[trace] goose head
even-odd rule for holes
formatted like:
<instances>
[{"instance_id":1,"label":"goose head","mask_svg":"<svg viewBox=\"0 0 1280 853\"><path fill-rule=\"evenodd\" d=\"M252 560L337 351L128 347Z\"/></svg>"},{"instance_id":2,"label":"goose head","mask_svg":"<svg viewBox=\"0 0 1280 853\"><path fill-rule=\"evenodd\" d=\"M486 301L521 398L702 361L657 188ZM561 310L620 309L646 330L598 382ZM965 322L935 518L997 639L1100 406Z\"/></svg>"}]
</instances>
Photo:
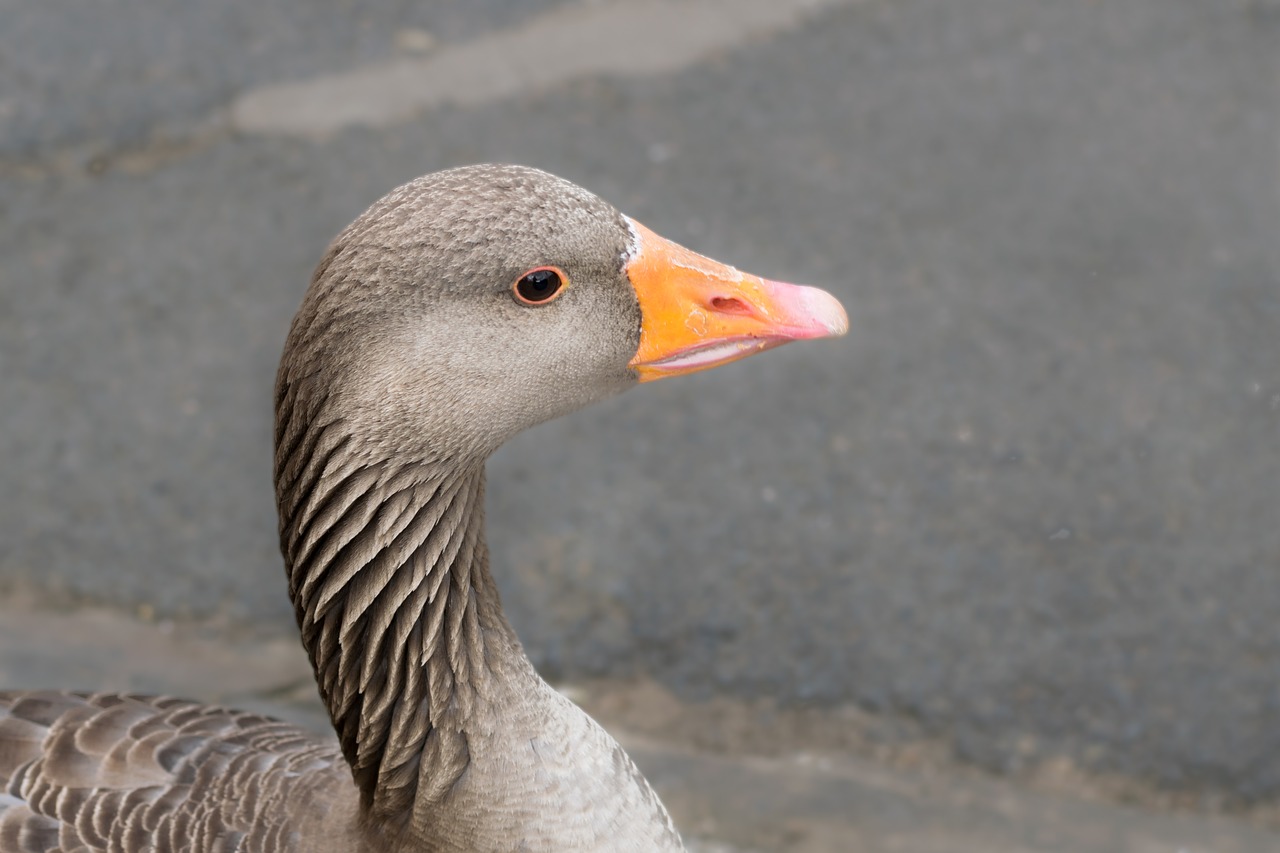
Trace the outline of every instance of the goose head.
<instances>
[{"instance_id":1,"label":"goose head","mask_svg":"<svg viewBox=\"0 0 1280 853\"><path fill-rule=\"evenodd\" d=\"M341 418L368 453L383 458L431 460L482 459L517 432L644 382L718 366L793 340L844 334L847 315L835 299L819 289L768 281L698 255L659 236L584 189L540 170L510 165L478 165L426 175L384 196L336 238L318 268L289 335L279 385L314 385L312 418Z\"/></svg>"},{"instance_id":2,"label":"goose head","mask_svg":"<svg viewBox=\"0 0 1280 853\"><path fill-rule=\"evenodd\" d=\"M291 328L276 384L276 486L282 549L302 636L371 827L410 825L428 849L514 849L531 837L530 849L682 849L664 808L615 743L538 678L503 615L483 539L483 460L517 432L644 382L713 367L792 340L842 334L848 322L836 299L816 289L767 281L697 255L654 234L587 191L544 172L516 166L473 166L428 175L389 193L338 235L322 260ZM586 798L591 816L563 806L566 792ZM532 745L545 742L558 731L553 750L532 756ZM617 832L628 841L605 844Z\"/></svg>"}]
</instances>

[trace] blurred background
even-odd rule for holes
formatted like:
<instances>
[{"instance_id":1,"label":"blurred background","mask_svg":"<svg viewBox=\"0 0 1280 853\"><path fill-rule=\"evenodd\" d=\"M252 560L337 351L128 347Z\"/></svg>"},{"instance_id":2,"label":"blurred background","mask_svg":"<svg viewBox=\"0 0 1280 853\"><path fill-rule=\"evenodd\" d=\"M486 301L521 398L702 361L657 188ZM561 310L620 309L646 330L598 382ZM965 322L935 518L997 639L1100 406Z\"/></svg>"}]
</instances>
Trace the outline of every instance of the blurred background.
<instances>
[{"instance_id":1,"label":"blurred background","mask_svg":"<svg viewBox=\"0 0 1280 853\"><path fill-rule=\"evenodd\" d=\"M586 186L664 235L759 275L823 285L847 305L852 333L629 394L517 438L490 463L489 539L508 610L538 667L624 739L700 849L756 851L1276 851L1280 840L1280 0L284 0L173 4L150 0L0 2L0 686L163 690L255 707L323 726L284 590L270 479L271 382L286 326L330 237L385 191L426 171L477 161L515 161L547 169Z\"/></svg>"}]
</instances>

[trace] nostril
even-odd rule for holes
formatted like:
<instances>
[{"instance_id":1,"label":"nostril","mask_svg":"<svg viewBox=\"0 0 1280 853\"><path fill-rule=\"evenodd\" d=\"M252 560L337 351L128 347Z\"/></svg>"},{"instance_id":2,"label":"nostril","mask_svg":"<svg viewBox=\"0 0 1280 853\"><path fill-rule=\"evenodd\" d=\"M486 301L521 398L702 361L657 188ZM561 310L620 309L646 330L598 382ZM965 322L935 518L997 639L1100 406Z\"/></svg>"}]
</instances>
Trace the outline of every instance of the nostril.
<instances>
[{"instance_id":1,"label":"nostril","mask_svg":"<svg viewBox=\"0 0 1280 853\"><path fill-rule=\"evenodd\" d=\"M733 297L725 297L717 296L710 299L710 304L713 310L721 313L743 315L752 313L748 305L741 300Z\"/></svg>"}]
</instances>

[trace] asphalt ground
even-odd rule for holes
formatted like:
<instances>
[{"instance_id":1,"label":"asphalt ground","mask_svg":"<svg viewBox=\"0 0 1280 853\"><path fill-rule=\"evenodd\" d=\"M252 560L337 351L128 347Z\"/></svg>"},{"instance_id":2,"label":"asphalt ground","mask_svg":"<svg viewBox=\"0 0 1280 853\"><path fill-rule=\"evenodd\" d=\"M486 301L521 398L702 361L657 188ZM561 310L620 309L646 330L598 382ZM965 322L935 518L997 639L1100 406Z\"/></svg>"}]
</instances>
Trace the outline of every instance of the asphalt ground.
<instances>
[{"instance_id":1,"label":"asphalt ground","mask_svg":"<svg viewBox=\"0 0 1280 853\"><path fill-rule=\"evenodd\" d=\"M1012 775L1064 761L1085 774L1123 777L1203 806L1266 806L1280 795L1280 239L1280 3L1273 0L790 0L473 3L230 2L174 6L149 0L104 0L89 7L10 0L0 8L0 586L60 605L93 602L146 616L286 637L292 630L275 538L270 481L270 384L286 324L329 237L384 191L423 172L471 161L518 161L555 171L592 189L662 234L758 274L825 286L845 301L854 327L842 342L789 347L721 370L649 387L517 438L490 464L490 543L509 611L537 664L555 681L646 678L689 705L725 698L827 712L835 729L856 709L861 741L891 750L938 742L961 765Z\"/></svg>"}]
</instances>

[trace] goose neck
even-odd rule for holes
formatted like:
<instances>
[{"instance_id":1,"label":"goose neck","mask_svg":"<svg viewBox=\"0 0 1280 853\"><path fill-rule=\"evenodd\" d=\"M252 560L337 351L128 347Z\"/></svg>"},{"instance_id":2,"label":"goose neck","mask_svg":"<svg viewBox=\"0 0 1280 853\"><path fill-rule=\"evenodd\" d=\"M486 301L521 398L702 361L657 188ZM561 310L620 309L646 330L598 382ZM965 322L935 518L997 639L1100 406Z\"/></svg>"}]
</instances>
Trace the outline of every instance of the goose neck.
<instances>
[{"instance_id":1,"label":"goose neck","mask_svg":"<svg viewBox=\"0 0 1280 853\"><path fill-rule=\"evenodd\" d=\"M280 493L282 543L295 610L321 693L364 803L375 816L402 816L444 797L469 766L473 738L488 725L486 711L511 679L533 673L505 616L489 568L484 534L484 465L392 467L345 458L340 447L324 454L324 462L297 476L301 494Z\"/></svg>"}]
</instances>

